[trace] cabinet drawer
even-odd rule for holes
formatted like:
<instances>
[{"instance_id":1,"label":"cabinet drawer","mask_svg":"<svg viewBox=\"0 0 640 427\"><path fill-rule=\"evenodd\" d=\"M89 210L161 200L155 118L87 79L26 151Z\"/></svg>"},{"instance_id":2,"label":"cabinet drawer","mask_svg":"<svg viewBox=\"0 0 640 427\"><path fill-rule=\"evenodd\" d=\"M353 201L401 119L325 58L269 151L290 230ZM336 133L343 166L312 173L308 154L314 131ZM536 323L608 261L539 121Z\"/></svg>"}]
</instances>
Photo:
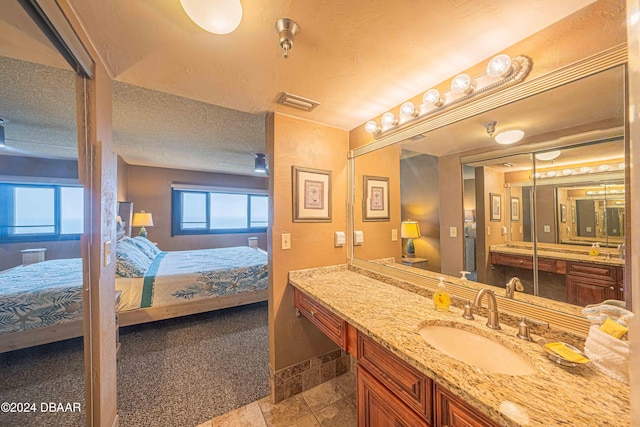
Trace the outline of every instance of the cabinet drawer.
<instances>
[{"instance_id":1,"label":"cabinet drawer","mask_svg":"<svg viewBox=\"0 0 640 427\"><path fill-rule=\"evenodd\" d=\"M439 427L494 427L497 425L456 397L452 395L446 390L436 384L434 388L435 411L434 416L434 426Z\"/></svg>"},{"instance_id":2,"label":"cabinet drawer","mask_svg":"<svg viewBox=\"0 0 640 427\"><path fill-rule=\"evenodd\" d=\"M567 262L567 274L595 277L599 279L606 280L616 281L616 267L596 264L577 263L573 262Z\"/></svg>"},{"instance_id":3,"label":"cabinet drawer","mask_svg":"<svg viewBox=\"0 0 640 427\"><path fill-rule=\"evenodd\" d=\"M431 401L432 397L431 388L431 380L410 366L363 334L358 333L358 363L375 377L401 400L427 421L430 422L432 415Z\"/></svg>"},{"instance_id":4,"label":"cabinet drawer","mask_svg":"<svg viewBox=\"0 0 640 427\"><path fill-rule=\"evenodd\" d=\"M365 427L387 426L402 427L428 427L430 424L425 420L421 418L405 404L394 395L359 364L357 367L357 395L358 427Z\"/></svg>"},{"instance_id":5,"label":"cabinet drawer","mask_svg":"<svg viewBox=\"0 0 640 427\"><path fill-rule=\"evenodd\" d=\"M532 269L533 267L533 256L527 256L511 255L499 253L491 253L491 263L494 264L505 265L519 268Z\"/></svg>"},{"instance_id":6,"label":"cabinet drawer","mask_svg":"<svg viewBox=\"0 0 640 427\"><path fill-rule=\"evenodd\" d=\"M294 289L294 293L295 305L299 312L303 315L321 330L326 335L346 352L347 346L347 341L346 322L342 319L326 309L298 289Z\"/></svg>"}]
</instances>

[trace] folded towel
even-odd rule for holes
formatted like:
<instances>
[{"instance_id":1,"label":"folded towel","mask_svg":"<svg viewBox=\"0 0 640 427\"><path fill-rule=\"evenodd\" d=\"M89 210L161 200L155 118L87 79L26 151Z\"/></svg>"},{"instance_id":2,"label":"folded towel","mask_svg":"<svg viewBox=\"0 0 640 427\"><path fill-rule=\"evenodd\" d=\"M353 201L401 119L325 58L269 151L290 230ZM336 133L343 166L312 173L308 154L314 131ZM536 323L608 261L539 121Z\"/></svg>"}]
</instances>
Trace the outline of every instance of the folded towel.
<instances>
[{"instance_id":1,"label":"folded towel","mask_svg":"<svg viewBox=\"0 0 640 427\"><path fill-rule=\"evenodd\" d=\"M581 311L585 315L592 325L602 325L608 317L624 327L628 327L630 321L634 315L632 312L624 308L624 302L615 300L607 300L602 303L589 305L588 305Z\"/></svg>"},{"instance_id":2,"label":"folded towel","mask_svg":"<svg viewBox=\"0 0 640 427\"><path fill-rule=\"evenodd\" d=\"M592 325L589 330L589 334L585 343L584 353L592 360L592 366L596 369L608 376L629 385L629 342L615 338L600 330L598 325Z\"/></svg>"}]
</instances>

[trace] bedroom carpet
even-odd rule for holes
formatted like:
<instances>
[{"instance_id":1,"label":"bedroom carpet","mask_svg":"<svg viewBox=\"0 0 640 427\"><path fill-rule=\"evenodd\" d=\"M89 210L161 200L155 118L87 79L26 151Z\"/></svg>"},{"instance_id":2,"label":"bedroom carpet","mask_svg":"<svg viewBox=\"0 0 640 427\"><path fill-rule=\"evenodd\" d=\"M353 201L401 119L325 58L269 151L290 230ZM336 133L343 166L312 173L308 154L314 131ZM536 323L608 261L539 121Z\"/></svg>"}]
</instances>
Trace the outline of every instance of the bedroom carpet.
<instances>
[{"instance_id":1,"label":"bedroom carpet","mask_svg":"<svg viewBox=\"0 0 640 427\"><path fill-rule=\"evenodd\" d=\"M193 426L269 395L267 302L157 322L121 328L120 334L122 347L118 364L118 409L121 427L151 426ZM37 402L40 410L40 402L83 402L83 359L81 338L0 355L0 402ZM82 413L45 413L15 414L0 413L0 426L82 426L84 422L84 409Z\"/></svg>"}]
</instances>

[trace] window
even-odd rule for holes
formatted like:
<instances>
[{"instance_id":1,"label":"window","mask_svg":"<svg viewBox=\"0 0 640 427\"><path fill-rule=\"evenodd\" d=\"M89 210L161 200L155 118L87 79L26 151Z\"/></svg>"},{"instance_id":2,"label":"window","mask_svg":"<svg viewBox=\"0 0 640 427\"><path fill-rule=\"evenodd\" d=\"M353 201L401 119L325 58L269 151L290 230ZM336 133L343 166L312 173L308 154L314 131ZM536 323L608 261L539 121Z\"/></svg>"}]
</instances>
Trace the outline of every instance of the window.
<instances>
[{"instance_id":1,"label":"window","mask_svg":"<svg viewBox=\"0 0 640 427\"><path fill-rule=\"evenodd\" d=\"M173 235L187 234L230 233L266 231L268 224L268 197L259 190L222 190L210 191L173 188L172 196L173 204Z\"/></svg>"},{"instance_id":2,"label":"window","mask_svg":"<svg viewBox=\"0 0 640 427\"><path fill-rule=\"evenodd\" d=\"M84 188L77 186L43 185L29 184L6 184L0 184L0 240L11 240L30 241L78 239L83 232L84 224Z\"/></svg>"}]
</instances>

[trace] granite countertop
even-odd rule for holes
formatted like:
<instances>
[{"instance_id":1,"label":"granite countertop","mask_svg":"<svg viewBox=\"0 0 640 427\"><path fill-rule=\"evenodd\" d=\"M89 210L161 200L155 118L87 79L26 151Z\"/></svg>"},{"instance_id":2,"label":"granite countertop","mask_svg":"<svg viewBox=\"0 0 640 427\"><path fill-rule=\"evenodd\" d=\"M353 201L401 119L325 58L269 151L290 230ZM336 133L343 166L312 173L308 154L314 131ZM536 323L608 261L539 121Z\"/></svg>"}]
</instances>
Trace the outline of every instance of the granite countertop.
<instances>
[{"instance_id":1,"label":"granite countertop","mask_svg":"<svg viewBox=\"0 0 640 427\"><path fill-rule=\"evenodd\" d=\"M457 395L501 426L547 427L557 425L596 426L630 426L630 391L628 386L603 375L587 366L564 368L550 361L537 344L519 340L514 337L516 330L505 324L500 332L485 328L486 319L479 316L471 321L462 318L461 311L453 307L449 313L436 312L431 299L395 286L387 284L350 270L346 265L294 271L289 274L290 283L316 300L331 311L451 392ZM476 368L444 354L427 344L418 333L419 326L427 324L454 325L459 328L470 329L499 342L526 357L537 371L532 375L516 376L492 373Z\"/></svg>"},{"instance_id":2,"label":"granite countertop","mask_svg":"<svg viewBox=\"0 0 640 427\"><path fill-rule=\"evenodd\" d=\"M566 247L566 245L553 244L547 244L543 246L538 245L537 252L539 257L571 261L590 263L613 266L625 266L625 260L618 258L618 251L605 248L600 248L600 256L589 256L588 249L577 247ZM533 256L533 248L531 244L520 242L516 243L510 243L490 246L490 252L507 254ZM608 250L611 254L611 259L605 256Z\"/></svg>"}]
</instances>

